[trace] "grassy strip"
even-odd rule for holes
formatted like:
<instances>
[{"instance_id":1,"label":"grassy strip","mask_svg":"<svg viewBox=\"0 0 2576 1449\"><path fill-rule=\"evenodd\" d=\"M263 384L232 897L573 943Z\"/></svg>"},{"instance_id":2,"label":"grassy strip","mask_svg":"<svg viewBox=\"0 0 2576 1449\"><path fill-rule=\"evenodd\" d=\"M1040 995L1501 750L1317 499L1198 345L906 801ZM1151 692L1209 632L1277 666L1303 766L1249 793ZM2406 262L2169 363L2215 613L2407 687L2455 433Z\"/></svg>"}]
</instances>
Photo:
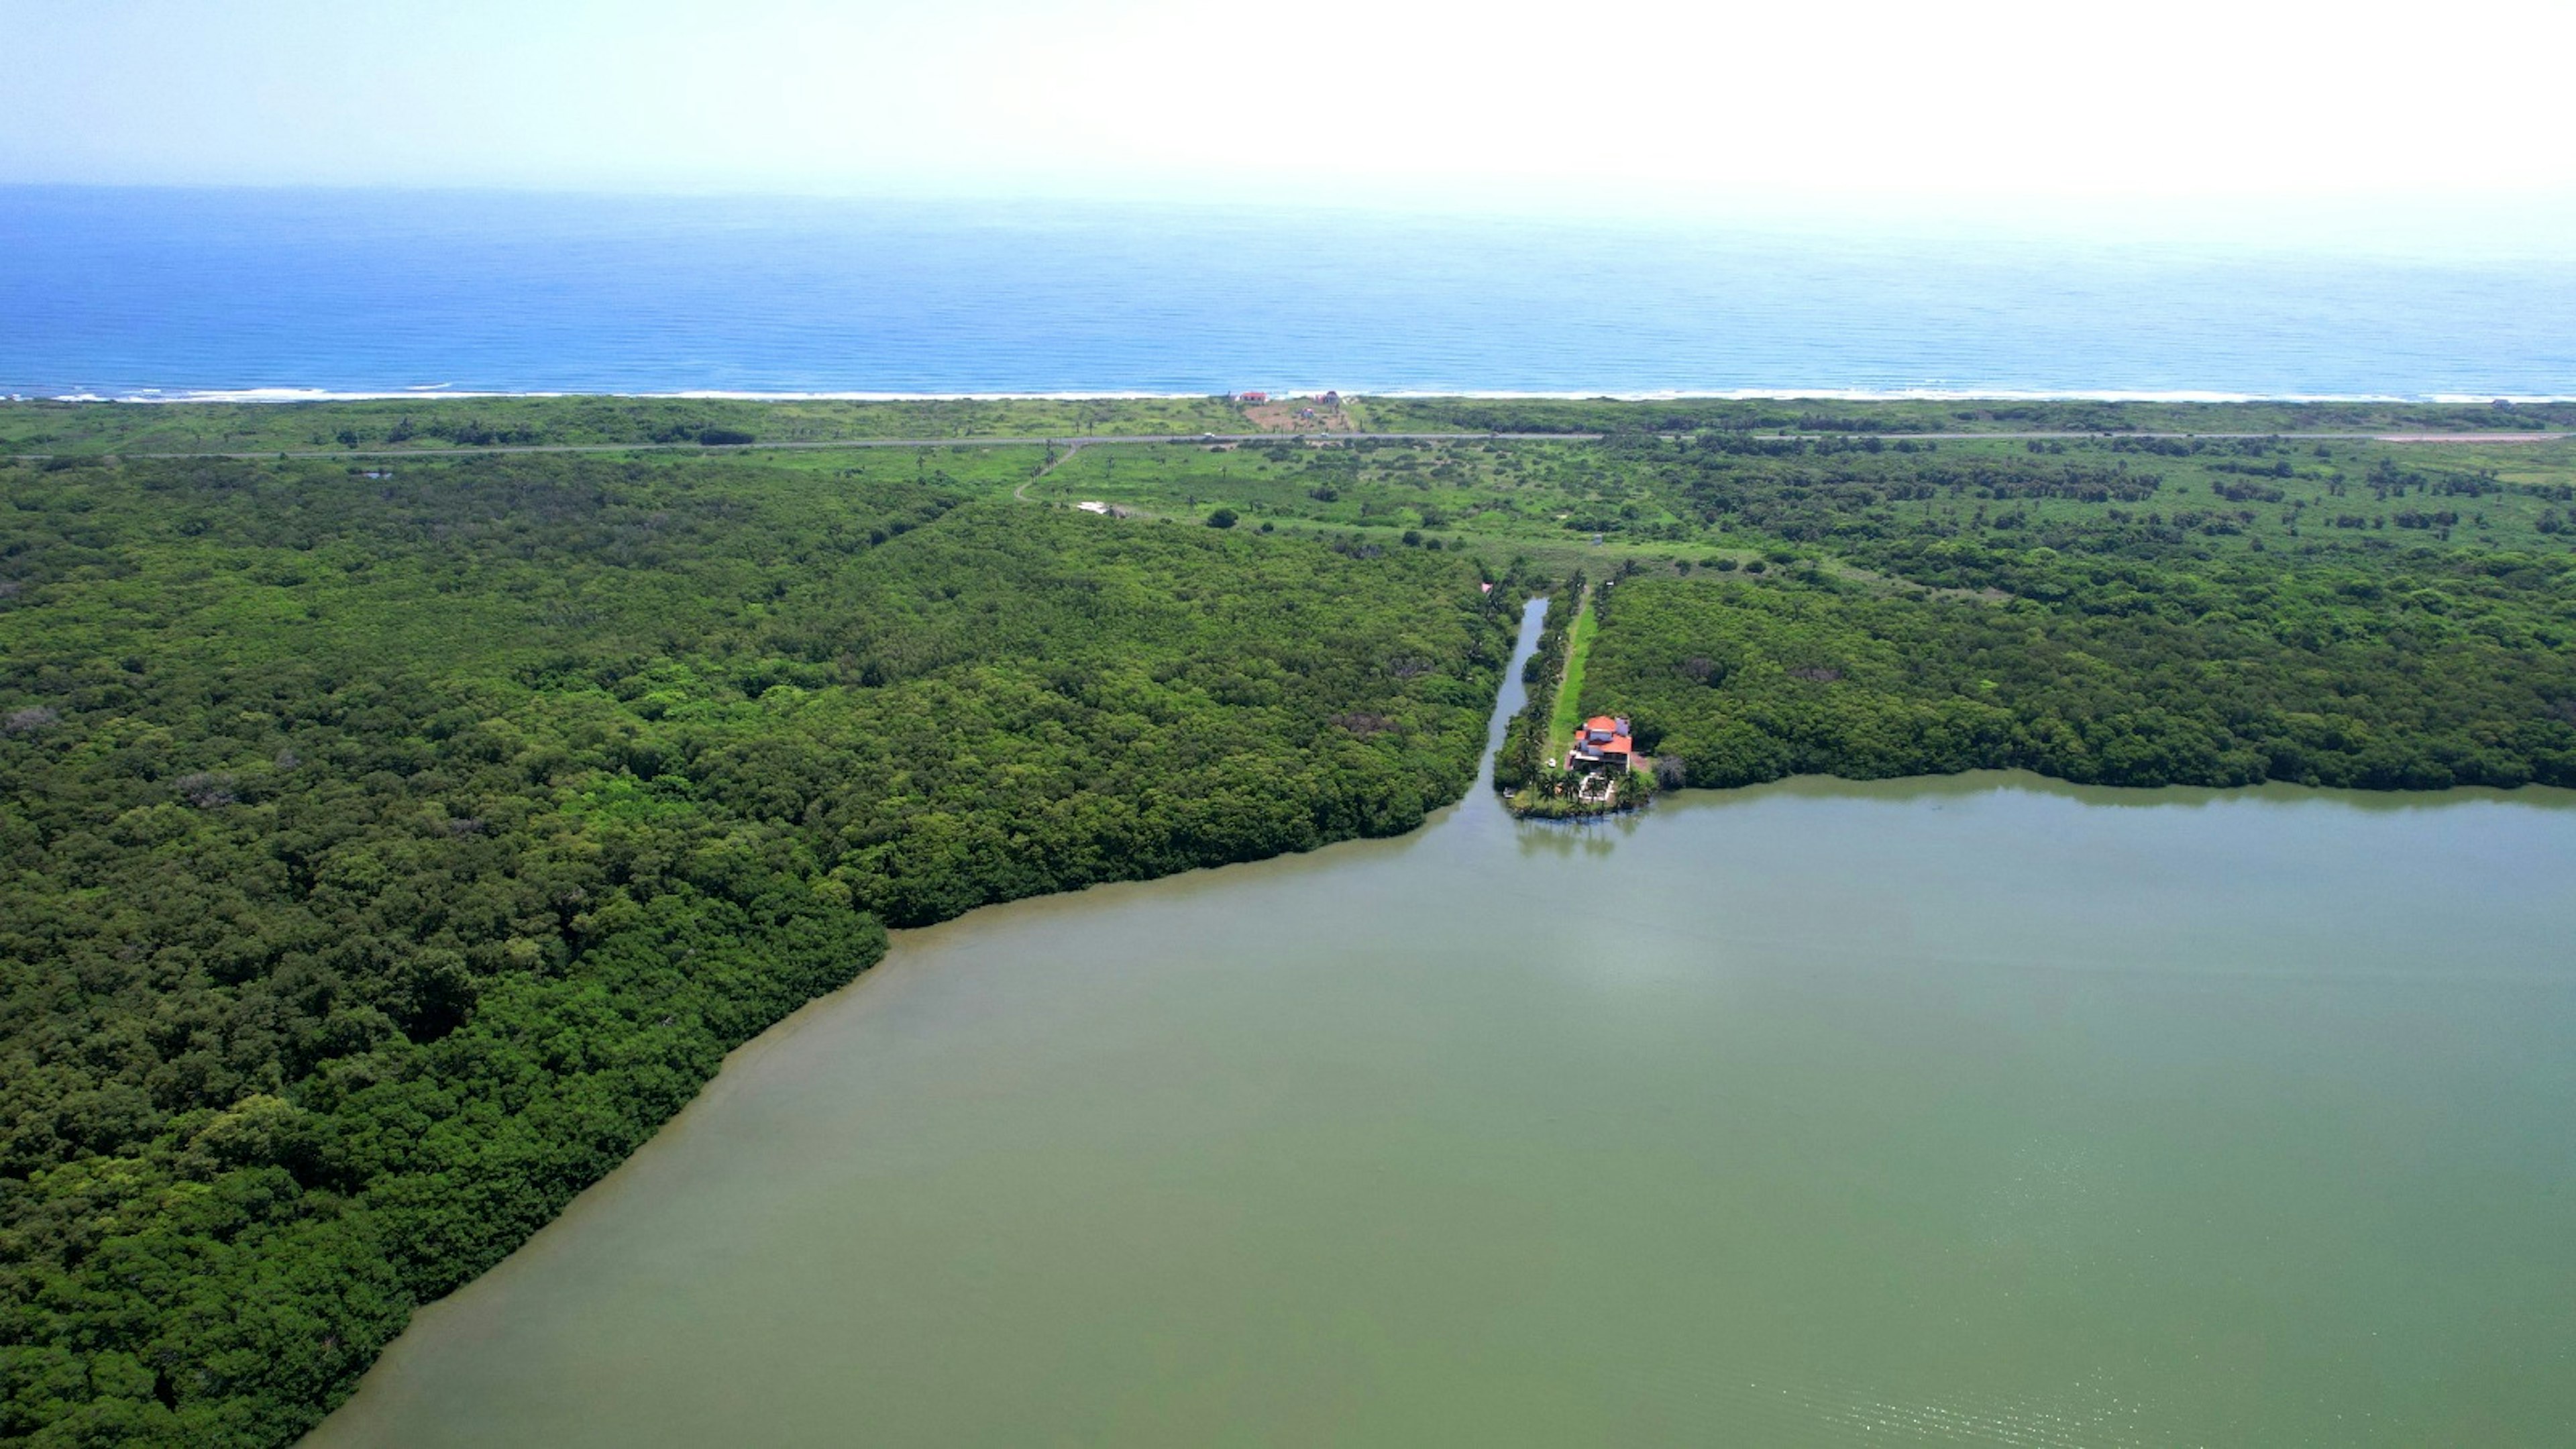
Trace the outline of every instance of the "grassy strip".
<instances>
[{"instance_id":1,"label":"grassy strip","mask_svg":"<svg viewBox=\"0 0 2576 1449\"><path fill-rule=\"evenodd\" d=\"M301 403L182 403L139 405L34 401L0 404L0 452L56 454L242 452L329 450L442 452L461 448L771 443L803 444L876 439L1173 435L1250 430L1241 408L1220 398L849 400L749 400L595 396L554 398L506 397L434 397Z\"/></svg>"},{"instance_id":2,"label":"grassy strip","mask_svg":"<svg viewBox=\"0 0 2576 1449\"><path fill-rule=\"evenodd\" d=\"M2576 427L2576 404L2544 403L2509 406L2371 401L2313 402L2158 402L2083 400L1897 400L1677 398L1639 401L1406 397L1365 399L1366 426L1392 431L1605 432L1800 431L1826 433L1947 434L2004 431L2247 433L2318 431L2539 431Z\"/></svg>"},{"instance_id":3,"label":"grassy strip","mask_svg":"<svg viewBox=\"0 0 2576 1449\"><path fill-rule=\"evenodd\" d=\"M1562 760L1572 741L1572 736L1581 718L1579 706L1587 653L1598 628L1598 616L1593 608L1590 594L1587 590L1578 602L1575 621L1570 632L1561 680L1554 698L1548 741L1548 759L1553 762Z\"/></svg>"},{"instance_id":4,"label":"grassy strip","mask_svg":"<svg viewBox=\"0 0 2576 1449\"><path fill-rule=\"evenodd\" d=\"M1125 436L1148 437L1259 431L1242 406L1221 397L930 399L703 399L656 397L423 397L305 402L106 404L45 400L0 402L0 451L57 454L319 451L438 451L479 447L788 443L924 438ZM1344 405L1354 425L1371 430L1448 432L1821 434L1950 437L1998 432L2262 434L2313 432L2563 432L2576 426L2576 404L2276 403L2172 403L2065 400L1840 400L1351 398Z\"/></svg>"}]
</instances>

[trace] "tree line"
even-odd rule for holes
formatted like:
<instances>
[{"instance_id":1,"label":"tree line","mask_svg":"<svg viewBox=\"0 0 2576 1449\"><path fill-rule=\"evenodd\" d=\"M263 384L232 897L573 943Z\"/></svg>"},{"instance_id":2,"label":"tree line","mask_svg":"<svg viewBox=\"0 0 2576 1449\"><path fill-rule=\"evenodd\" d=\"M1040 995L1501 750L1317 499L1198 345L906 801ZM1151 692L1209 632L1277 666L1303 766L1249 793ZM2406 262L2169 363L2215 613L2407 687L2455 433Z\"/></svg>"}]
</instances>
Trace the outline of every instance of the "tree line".
<instances>
[{"instance_id":1,"label":"tree line","mask_svg":"<svg viewBox=\"0 0 2576 1449\"><path fill-rule=\"evenodd\" d=\"M731 1048L880 957L886 924L925 924L989 902L1405 830L1467 787L1515 622L1465 556L1407 548L1363 558L1304 541L985 502L905 456L799 469L730 455L645 461L530 456L407 464L389 479L320 463L139 462L0 476L0 992L0 1436L42 1444L284 1444L313 1425L422 1303L492 1265L688 1101Z\"/></svg>"}]
</instances>

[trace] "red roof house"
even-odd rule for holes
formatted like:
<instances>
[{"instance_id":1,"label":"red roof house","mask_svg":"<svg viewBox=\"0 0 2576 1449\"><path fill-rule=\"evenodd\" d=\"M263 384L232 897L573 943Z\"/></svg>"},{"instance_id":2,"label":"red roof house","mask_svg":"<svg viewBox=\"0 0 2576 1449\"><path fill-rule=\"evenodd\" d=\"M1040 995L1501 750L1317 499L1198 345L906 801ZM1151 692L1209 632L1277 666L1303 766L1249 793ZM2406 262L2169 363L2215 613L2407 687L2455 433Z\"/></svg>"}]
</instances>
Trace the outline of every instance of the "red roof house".
<instances>
[{"instance_id":1,"label":"red roof house","mask_svg":"<svg viewBox=\"0 0 2576 1449\"><path fill-rule=\"evenodd\" d=\"M1623 773L1634 766L1634 744L1629 720L1624 717L1598 716L1586 720L1578 730L1567 756L1565 768L1586 773L1605 769Z\"/></svg>"}]
</instances>

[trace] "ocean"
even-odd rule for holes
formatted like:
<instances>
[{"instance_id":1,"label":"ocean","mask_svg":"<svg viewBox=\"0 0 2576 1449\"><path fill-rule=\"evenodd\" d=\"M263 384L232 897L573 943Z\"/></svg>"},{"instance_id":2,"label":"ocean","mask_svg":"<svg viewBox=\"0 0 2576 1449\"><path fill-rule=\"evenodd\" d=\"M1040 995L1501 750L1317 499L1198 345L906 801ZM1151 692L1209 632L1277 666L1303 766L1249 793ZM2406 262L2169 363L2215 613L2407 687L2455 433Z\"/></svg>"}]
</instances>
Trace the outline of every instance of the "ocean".
<instances>
[{"instance_id":1,"label":"ocean","mask_svg":"<svg viewBox=\"0 0 2576 1449\"><path fill-rule=\"evenodd\" d=\"M2206 244L2127 245L1684 224L1509 220L1224 206L553 196L511 193L0 187L0 394L115 398L453 392L796 395L1199 394L1249 388L1407 393L2533 398L2576 395L2576 259L2445 262Z\"/></svg>"}]
</instances>

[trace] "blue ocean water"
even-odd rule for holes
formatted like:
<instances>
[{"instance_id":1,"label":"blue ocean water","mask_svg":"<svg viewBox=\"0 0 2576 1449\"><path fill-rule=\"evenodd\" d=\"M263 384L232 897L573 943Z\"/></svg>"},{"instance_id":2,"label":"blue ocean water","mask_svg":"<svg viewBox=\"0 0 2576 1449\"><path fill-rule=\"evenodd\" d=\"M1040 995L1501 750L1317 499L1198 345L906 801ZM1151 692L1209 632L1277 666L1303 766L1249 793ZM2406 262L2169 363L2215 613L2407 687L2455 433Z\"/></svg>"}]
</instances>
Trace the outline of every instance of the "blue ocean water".
<instances>
[{"instance_id":1,"label":"blue ocean water","mask_svg":"<svg viewBox=\"0 0 2576 1449\"><path fill-rule=\"evenodd\" d=\"M1250 387L1505 393L1909 393L2463 397L2576 395L2576 248L2568 260L2449 264L2241 251L1450 218L1207 207L637 198L385 191L217 191L0 187L0 393L125 396L260 389L917 394L1214 392Z\"/></svg>"}]
</instances>

